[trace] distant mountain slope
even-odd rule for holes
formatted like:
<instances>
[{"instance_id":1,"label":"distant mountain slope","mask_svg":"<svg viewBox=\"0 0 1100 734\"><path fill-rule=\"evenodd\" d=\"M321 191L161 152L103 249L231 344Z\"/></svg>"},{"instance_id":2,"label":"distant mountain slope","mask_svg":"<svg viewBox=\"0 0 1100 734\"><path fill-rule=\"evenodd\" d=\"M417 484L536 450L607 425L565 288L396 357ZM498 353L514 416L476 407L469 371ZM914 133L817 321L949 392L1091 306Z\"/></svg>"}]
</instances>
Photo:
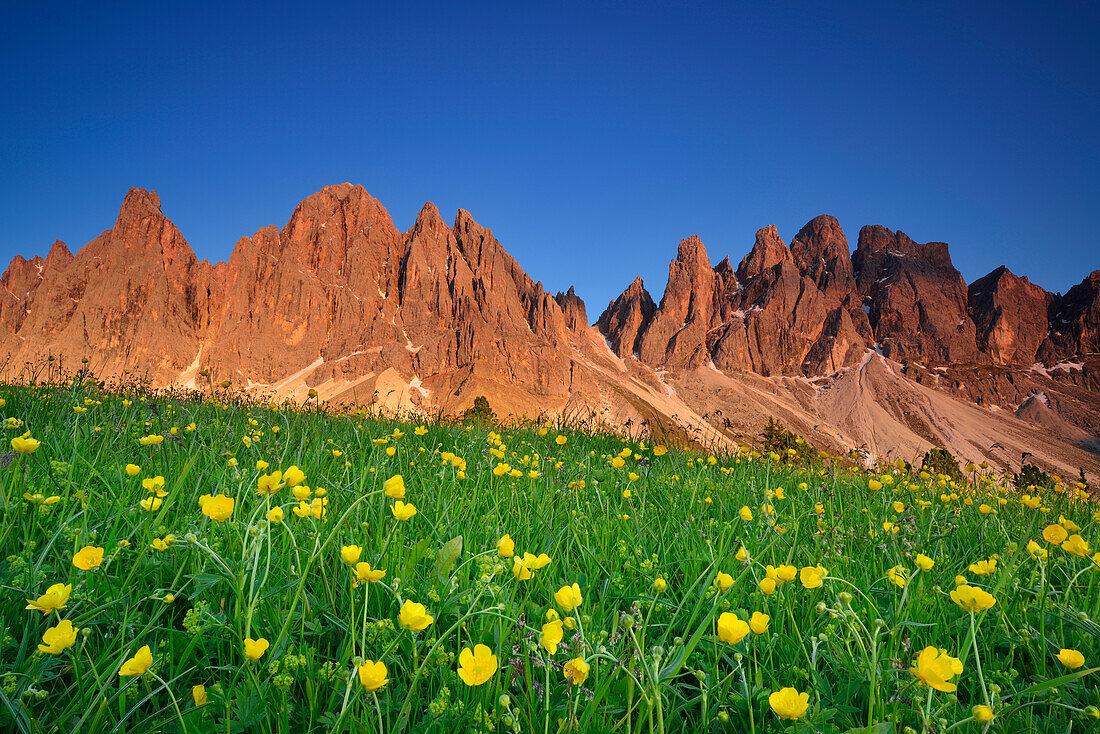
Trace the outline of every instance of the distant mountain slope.
<instances>
[{"instance_id":1,"label":"distant mountain slope","mask_svg":"<svg viewBox=\"0 0 1100 734\"><path fill-rule=\"evenodd\" d=\"M873 459L915 458L932 445L943 445L962 457L1018 467L1024 451L1058 472L1100 471L1100 270L1060 297L1001 267L967 287L943 243L921 244L879 225L861 228L854 253L836 219L819 215L786 245L773 225L759 230L749 252L734 269L728 257L714 266L698 236L681 241L659 305L637 278L590 326L584 301L571 290L553 296L527 274L492 235L462 209L448 227L433 204L425 204L411 230L399 233L385 208L358 185L328 186L299 204L282 230L269 226L239 240L226 263L200 262L178 229L162 214L156 193L133 188L126 196L114 226L73 254L57 241L46 258L15 258L0 279L0 347L8 380L28 375L25 365L52 355L71 365L86 357L97 374L111 376L128 369L161 385L195 386L201 370L249 390L298 398L314 387L324 399L430 412L458 413L483 393L499 415L586 417L618 428L681 432L705 443L752 439L770 415L832 451L861 448Z\"/></svg>"}]
</instances>

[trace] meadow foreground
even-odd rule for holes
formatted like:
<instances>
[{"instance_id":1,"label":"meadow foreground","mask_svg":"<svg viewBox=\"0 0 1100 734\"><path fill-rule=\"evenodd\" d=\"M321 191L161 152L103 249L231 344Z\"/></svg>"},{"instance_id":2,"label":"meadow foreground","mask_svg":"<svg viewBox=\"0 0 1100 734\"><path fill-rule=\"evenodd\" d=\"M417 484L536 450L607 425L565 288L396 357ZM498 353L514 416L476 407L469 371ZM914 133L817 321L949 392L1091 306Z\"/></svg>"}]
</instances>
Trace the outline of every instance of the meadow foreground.
<instances>
[{"instance_id":1,"label":"meadow foreground","mask_svg":"<svg viewBox=\"0 0 1100 734\"><path fill-rule=\"evenodd\" d=\"M1098 727L1100 638L1100 513L1082 483L1057 480L1020 491L973 464L955 476L894 466L872 475L820 457L741 452L713 456L541 426L509 428L405 423L237 401L230 396L115 394L78 383L59 387L0 387L0 415L6 418L0 534L0 729L21 732L278 731L708 732L1079 731Z\"/></svg>"}]
</instances>

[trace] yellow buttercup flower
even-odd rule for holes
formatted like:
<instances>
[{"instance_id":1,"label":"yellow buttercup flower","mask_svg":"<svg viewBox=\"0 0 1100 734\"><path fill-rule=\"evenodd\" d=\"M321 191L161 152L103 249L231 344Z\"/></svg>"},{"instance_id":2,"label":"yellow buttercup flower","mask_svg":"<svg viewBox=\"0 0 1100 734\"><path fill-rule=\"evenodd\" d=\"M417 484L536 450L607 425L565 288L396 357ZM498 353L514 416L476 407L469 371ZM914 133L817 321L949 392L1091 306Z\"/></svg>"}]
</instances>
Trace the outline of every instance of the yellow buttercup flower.
<instances>
[{"instance_id":1,"label":"yellow buttercup flower","mask_svg":"<svg viewBox=\"0 0 1100 734\"><path fill-rule=\"evenodd\" d=\"M151 434L138 439L139 444L143 446L152 446L161 444L164 439L163 435Z\"/></svg>"},{"instance_id":2,"label":"yellow buttercup flower","mask_svg":"<svg viewBox=\"0 0 1100 734\"><path fill-rule=\"evenodd\" d=\"M504 558L512 557L514 555L515 543L507 533L498 540L497 547L499 555Z\"/></svg>"},{"instance_id":3,"label":"yellow buttercup flower","mask_svg":"<svg viewBox=\"0 0 1100 734\"><path fill-rule=\"evenodd\" d=\"M281 471L276 470L270 474L261 475L257 480L257 494L262 495L270 495L274 494L280 489L287 485L282 481L283 477Z\"/></svg>"},{"instance_id":4,"label":"yellow buttercup flower","mask_svg":"<svg viewBox=\"0 0 1100 734\"><path fill-rule=\"evenodd\" d=\"M399 611L398 621L403 628L412 631L421 631L425 629L434 622L434 618L427 611L425 605L407 600L403 604Z\"/></svg>"},{"instance_id":5,"label":"yellow buttercup flower","mask_svg":"<svg viewBox=\"0 0 1100 734\"><path fill-rule=\"evenodd\" d=\"M141 469L140 466L131 463L125 466L125 472L128 476L133 477L140 473Z\"/></svg>"},{"instance_id":6,"label":"yellow buttercup flower","mask_svg":"<svg viewBox=\"0 0 1100 734\"><path fill-rule=\"evenodd\" d=\"M205 705L208 701L208 697L206 689L204 685L199 684L192 687L192 695L196 707Z\"/></svg>"},{"instance_id":7,"label":"yellow buttercup flower","mask_svg":"<svg viewBox=\"0 0 1100 734\"><path fill-rule=\"evenodd\" d=\"M540 644L548 653L552 655L556 654L558 645L560 644L563 638L563 622L559 619L548 622L543 625L540 637Z\"/></svg>"},{"instance_id":8,"label":"yellow buttercup flower","mask_svg":"<svg viewBox=\"0 0 1100 734\"><path fill-rule=\"evenodd\" d=\"M656 594L663 593L667 588L667 581L662 577L657 577L653 583L653 588Z\"/></svg>"},{"instance_id":9,"label":"yellow buttercup flower","mask_svg":"<svg viewBox=\"0 0 1100 734\"><path fill-rule=\"evenodd\" d=\"M1062 648L1056 656L1056 657L1064 666L1070 669L1074 669L1082 667L1085 661L1082 653L1074 649L1068 649Z\"/></svg>"},{"instance_id":10,"label":"yellow buttercup flower","mask_svg":"<svg viewBox=\"0 0 1100 734\"><path fill-rule=\"evenodd\" d=\"M354 569L354 574L355 578L352 584L356 587L365 582L376 583L386 576L386 571L382 569L373 569L369 563L363 562L358 562Z\"/></svg>"},{"instance_id":11,"label":"yellow buttercup flower","mask_svg":"<svg viewBox=\"0 0 1100 734\"><path fill-rule=\"evenodd\" d=\"M980 560L975 563L969 565L969 571L979 576L985 576L990 575L995 572L997 564L997 559L992 557L986 560Z\"/></svg>"},{"instance_id":12,"label":"yellow buttercup flower","mask_svg":"<svg viewBox=\"0 0 1100 734\"><path fill-rule=\"evenodd\" d=\"M124 662L121 667L118 674L121 677L137 677L143 675L153 663L153 657L149 646L145 645L138 650L133 657Z\"/></svg>"},{"instance_id":13,"label":"yellow buttercup flower","mask_svg":"<svg viewBox=\"0 0 1100 734\"><path fill-rule=\"evenodd\" d=\"M496 672L498 668L498 660L489 647L483 644L476 644L472 651L469 647L463 649L459 655L459 666L457 672L462 681L468 686L478 686L488 681Z\"/></svg>"},{"instance_id":14,"label":"yellow buttercup flower","mask_svg":"<svg viewBox=\"0 0 1100 734\"><path fill-rule=\"evenodd\" d=\"M775 579L768 577L763 577L758 583L758 589L768 597L776 591L777 583Z\"/></svg>"},{"instance_id":15,"label":"yellow buttercup flower","mask_svg":"<svg viewBox=\"0 0 1100 734\"><path fill-rule=\"evenodd\" d=\"M923 554L918 554L915 559L915 563L921 570L926 572L931 570L935 563L933 559Z\"/></svg>"},{"instance_id":16,"label":"yellow buttercup flower","mask_svg":"<svg viewBox=\"0 0 1100 734\"><path fill-rule=\"evenodd\" d=\"M48 654L59 654L75 644L78 628L74 627L71 621L66 619L47 629L43 635L43 644L38 645L39 651Z\"/></svg>"},{"instance_id":17,"label":"yellow buttercup flower","mask_svg":"<svg viewBox=\"0 0 1100 734\"><path fill-rule=\"evenodd\" d=\"M555 439L555 443L560 446L566 445L567 441L567 437L563 435L558 435Z\"/></svg>"},{"instance_id":18,"label":"yellow buttercup flower","mask_svg":"<svg viewBox=\"0 0 1100 734\"><path fill-rule=\"evenodd\" d=\"M1029 540L1027 547L1028 553L1034 557L1041 560L1047 558L1049 554L1048 551L1033 540Z\"/></svg>"},{"instance_id":19,"label":"yellow buttercup flower","mask_svg":"<svg viewBox=\"0 0 1100 734\"><path fill-rule=\"evenodd\" d=\"M770 622L770 616L766 614L757 611L752 614L748 624L752 632L756 634L764 634L768 630Z\"/></svg>"},{"instance_id":20,"label":"yellow buttercup flower","mask_svg":"<svg viewBox=\"0 0 1100 734\"><path fill-rule=\"evenodd\" d=\"M731 587L734 581L732 575L722 572L718 572L713 583L721 590L725 590Z\"/></svg>"},{"instance_id":21,"label":"yellow buttercup flower","mask_svg":"<svg viewBox=\"0 0 1100 734\"><path fill-rule=\"evenodd\" d=\"M1079 557L1085 557L1088 553L1090 549L1088 542L1083 539L1079 534L1072 534L1061 544L1061 548L1066 552Z\"/></svg>"},{"instance_id":22,"label":"yellow buttercup flower","mask_svg":"<svg viewBox=\"0 0 1100 734\"><path fill-rule=\"evenodd\" d=\"M202 513L215 522L223 522L231 517L234 509L235 500L231 497L224 495L214 495L206 494L199 497L199 501Z\"/></svg>"},{"instance_id":23,"label":"yellow buttercup flower","mask_svg":"<svg viewBox=\"0 0 1100 734\"><path fill-rule=\"evenodd\" d=\"M392 516L400 521L407 521L417 514L417 508L411 503L406 503L398 499L391 508Z\"/></svg>"},{"instance_id":24,"label":"yellow buttercup flower","mask_svg":"<svg viewBox=\"0 0 1100 734\"><path fill-rule=\"evenodd\" d=\"M406 496L406 488L402 475L398 474L392 476L384 482L383 486L384 492L386 496L395 499L404 499Z\"/></svg>"},{"instance_id":25,"label":"yellow buttercup flower","mask_svg":"<svg viewBox=\"0 0 1100 734\"><path fill-rule=\"evenodd\" d=\"M749 624L739 618L736 614L729 612L724 612L719 617L717 623L717 629L719 638L731 645L736 645L749 634L750 630Z\"/></svg>"},{"instance_id":26,"label":"yellow buttercup flower","mask_svg":"<svg viewBox=\"0 0 1100 734\"><path fill-rule=\"evenodd\" d=\"M304 482L306 478L306 474L295 465L291 465L283 474L283 479L287 485L293 488Z\"/></svg>"},{"instance_id":27,"label":"yellow buttercup flower","mask_svg":"<svg viewBox=\"0 0 1100 734\"><path fill-rule=\"evenodd\" d=\"M575 685L580 686L586 681L590 671L590 665L582 657L577 657L567 662L563 668L563 674L566 680Z\"/></svg>"},{"instance_id":28,"label":"yellow buttercup flower","mask_svg":"<svg viewBox=\"0 0 1100 734\"><path fill-rule=\"evenodd\" d=\"M20 454L27 455L34 453L41 446L40 441L29 437L29 434L25 434L24 436L12 438L10 444L12 449Z\"/></svg>"},{"instance_id":29,"label":"yellow buttercup flower","mask_svg":"<svg viewBox=\"0 0 1100 734\"><path fill-rule=\"evenodd\" d=\"M972 716L978 723L987 723L993 720L994 716L993 710L989 706L983 705L975 705L971 711Z\"/></svg>"},{"instance_id":30,"label":"yellow buttercup flower","mask_svg":"<svg viewBox=\"0 0 1100 734\"><path fill-rule=\"evenodd\" d=\"M946 650L938 649L933 646L928 646L920 652L910 672L923 683L937 690L948 693L956 691L957 685L949 680L963 672L962 661L947 654Z\"/></svg>"},{"instance_id":31,"label":"yellow buttercup flower","mask_svg":"<svg viewBox=\"0 0 1100 734\"><path fill-rule=\"evenodd\" d=\"M886 578L889 579L892 584L900 589L904 589L905 587L906 571L905 566L895 566L886 572Z\"/></svg>"},{"instance_id":32,"label":"yellow buttercup flower","mask_svg":"<svg viewBox=\"0 0 1100 734\"><path fill-rule=\"evenodd\" d=\"M245 638L243 645L245 655L251 660L255 661L260 659L266 652L270 645L269 641L262 637L258 639Z\"/></svg>"},{"instance_id":33,"label":"yellow buttercup flower","mask_svg":"<svg viewBox=\"0 0 1100 734\"><path fill-rule=\"evenodd\" d=\"M103 560L105 548L90 546L86 546L73 555L72 561L72 565L80 570L90 571L100 566Z\"/></svg>"},{"instance_id":34,"label":"yellow buttercup flower","mask_svg":"<svg viewBox=\"0 0 1100 734\"><path fill-rule=\"evenodd\" d=\"M348 545L342 547L340 553L342 561L349 566L353 566L358 562L362 552L362 548L356 545Z\"/></svg>"},{"instance_id":35,"label":"yellow buttercup flower","mask_svg":"<svg viewBox=\"0 0 1100 734\"><path fill-rule=\"evenodd\" d=\"M139 505L144 511L151 512L158 510L163 504L163 498L152 496L139 501Z\"/></svg>"},{"instance_id":36,"label":"yellow buttercup flower","mask_svg":"<svg viewBox=\"0 0 1100 734\"><path fill-rule=\"evenodd\" d=\"M570 586L562 586L555 594L555 599L565 612L570 612L574 609L582 604L583 600L578 583L575 583Z\"/></svg>"},{"instance_id":37,"label":"yellow buttercup flower","mask_svg":"<svg viewBox=\"0 0 1100 734\"><path fill-rule=\"evenodd\" d=\"M1045 541L1053 545L1057 545L1065 541L1069 534L1063 526L1056 524L1052 524L1045 527L1042 534Z\"/></svg>"},{"instance_id":38,"label":"yellow buttercup flower","mask_svg":"<svg viewBox=\"0 0 1100 734\"><path fill-rule=\"evenodd\" d=\"M273 524L281 524L285 516L284 510L280 507L276 506L269 511L267 517L269 522Z\"/></svg>"},{"instance_id":39,"label":"yellow buttercup flower","mask_svg":"<svg viewBox=\"0 0 1100 734\"><path fill-rule=\"evenodd\" d=\"M800 572L800 580L804 587L808 589L812 589L822 587L824 579L828 572L823 566L818 565L813 567L803 567Z\"/></svg>"},{"instance_id":40,"label":"yellow buttercup flower","mask_svg":"<svg viewBox=\"0 0 1100 734\"><path fill-rule=\"evenodd\" d=\"M65 609L72 590L72 584L66 584L58 583L50 586L44 594L34 600L27 599L28 605L25 609L30 609L42 612L44 615L56 610Z\"/></svg>"},{"instance_id":41,"label":"yellow buttercup flower","mask_svg":"<svg viewBox=\"0 0 1100 734\"><path fill-rule=\"evenodd\" d=\"M367 659L358 668L358 676L361 684L366 691L375 691L384 687L388 682L388 670L384 663L380 661L377 662Z\"/></svg>"},{"instance_id":42,"label":"yellow buttercup flower","mask_svg":"<svg viewBox=\"0 0 1100 734\"><path fill-rule=\"evenodd\" d=\"M966 611L973 612L983 611L992 608L996 602L995 597L982 589L963 583L950 593L950 597L958 606Z\"/></svg>"},{"instance_id":43,"label":"yellow buttercup flower","mask_svg":"<svg viewBox=\"0 0 1100 734\"><path fill-rule=\"evenodd\" d=\"M808 709L808 692L799 693L794 687L785 687L769 695L769 706L778 717L789 720L797 720L804 717Z\"/></svg>"}]
</instances>

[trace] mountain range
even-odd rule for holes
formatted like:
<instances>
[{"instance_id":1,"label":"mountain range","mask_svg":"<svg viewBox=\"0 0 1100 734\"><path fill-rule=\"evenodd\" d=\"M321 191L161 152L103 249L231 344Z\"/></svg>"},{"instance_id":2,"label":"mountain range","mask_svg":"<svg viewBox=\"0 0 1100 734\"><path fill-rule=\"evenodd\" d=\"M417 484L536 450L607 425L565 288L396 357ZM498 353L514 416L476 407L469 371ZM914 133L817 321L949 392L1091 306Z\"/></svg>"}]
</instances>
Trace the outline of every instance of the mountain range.
<instances>
[{"instance_id":1,"label":"mountain range","mask_svg":"<svg viewBox=\"0 0 1100 734\"><path fill-rule=\"evenodd\" d=\"M1027 461L1069 475L1100 470L1100 269L1062 295L1051 293L1002 267L967 285L942 241L922 244L878 224L861 228L854 252L835 217L818 215L785 244L774 226L763 227L736 268L727 256L715 266L697 235L680 241L659 304L637 278L591 324L585 304L573 289L553 295L525 272L487 229L461 209L449 227L431 202L423 206L411 230L399 232L386 209L359 185L328 186L299 204L282 230L270 225L240 239L226 262L200 261L176 226L163 215L157 193L135 188L126 194L114 226L75 252L57 240L46 257L14 258L0 280L0 373L7 380L29 379L49 354L65 365L85 360L101 378L131 372L158 386L203 387L202 372L251 392L302 399L313 388L322 400L393 410L456 415L484 394L498 415L578 419L636 433L670 434L708 446L753 441L770 417L827 451L859 450L868 462L917 459L932 445L947 448L963 460L987 460L1007 470Z\"/></svg>"}]
</instances>

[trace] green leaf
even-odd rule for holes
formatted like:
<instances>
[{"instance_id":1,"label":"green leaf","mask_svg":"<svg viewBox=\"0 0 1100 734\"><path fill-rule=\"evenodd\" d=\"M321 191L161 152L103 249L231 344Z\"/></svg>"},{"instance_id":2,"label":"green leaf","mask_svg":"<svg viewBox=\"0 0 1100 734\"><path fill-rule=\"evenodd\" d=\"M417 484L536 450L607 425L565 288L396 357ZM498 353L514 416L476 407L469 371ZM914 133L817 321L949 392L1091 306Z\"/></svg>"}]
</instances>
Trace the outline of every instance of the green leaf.
<instances>
[{"instance_id":1,"label":"green leaf","mask_svg":"<svg viewBox=\"0 0 1100 734\"><path fill-rule=\"evenodd\" d=\"M849 729L843 734L892 734L895 730L895 724L888 722L882 722L869 726Z\"/></svg>"},{"instance_id":2,"label":"green leaf","mask_svg":"<svg viewBox=\"0 0 1100 734\"><path fill-rule=\"evenodd\" d=\"M1019 692L1016 696L1024 696L1036 694L1054 687L1057 687L1100 670L1100 667L1078 671L1056 678L1037 683L1024 690Z\"/></svg>"},{"instance_id":3,"label":"green leaf","mask_svg":"<svg viewBox=\"0 0 1100 734\"><path fill-rule=\"evenodd\" d=\"M460 535L444 544L437 554L434 569L434 578L437 580L447 577L453 569L457 560L462 553L463 543L463 537Z\"/></svg>"}]
</instances>

